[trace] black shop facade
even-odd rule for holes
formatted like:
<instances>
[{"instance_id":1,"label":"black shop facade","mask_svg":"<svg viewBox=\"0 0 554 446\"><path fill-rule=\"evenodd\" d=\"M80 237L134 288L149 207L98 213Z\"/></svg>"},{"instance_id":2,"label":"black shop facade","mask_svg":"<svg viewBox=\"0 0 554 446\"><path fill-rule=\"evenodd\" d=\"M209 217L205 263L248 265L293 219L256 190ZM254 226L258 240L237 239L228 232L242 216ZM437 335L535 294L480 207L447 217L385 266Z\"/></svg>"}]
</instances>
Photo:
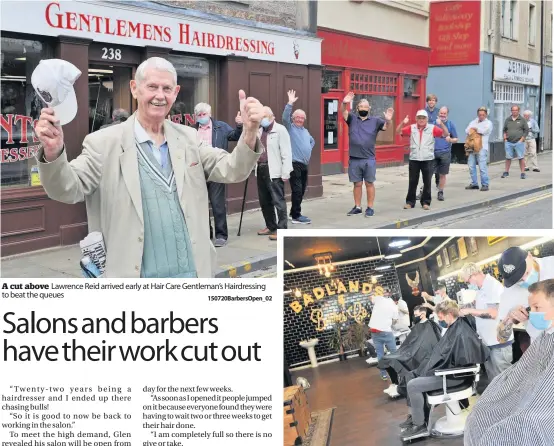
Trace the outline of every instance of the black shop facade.
<instances>
[{"instance_id":1,"label":"black shop facade","mask_svg":"<svg viewBox=\"0 0 554 446\"><path fill-rule=\"evenodd\" d=\"M296 89L299 97L297 105L307 112L310 129L318 145L321 62L321 40L314 36L238 24L228 25L231 19L196 13L193 18L183 9L166 7L153 2L117 3L79 1L67 2L33 2L32 9L26 2L4 1L1 6L1 189L2 256L76 243L88 234L85 204L69 205L49 200L41 184L35 157L39 144L32 130L43 106L30 82L32 72L42 59L59 58L73 63L82 73L74 85L79 106L76 118L63 129L69 160L79 156L84 137L110 122L113 109L122 108L132 113L137 109L128 86L139 64L147 58L155 56L169 59L177 70L180 92L168 119L184 125L195 125L194 106L201 101L211 104L213 117L233 125L238 108L238 90L242 89L273 109L278 118L287 100L286 90ZM322 195L321 158L318 150L314 150L307 194L314 197ZM228 213L240 212L244 190L244 182L227 187ZM256 182L251 180L247 192L245 209L257 207Z\"/></svg>"}]
</instances>

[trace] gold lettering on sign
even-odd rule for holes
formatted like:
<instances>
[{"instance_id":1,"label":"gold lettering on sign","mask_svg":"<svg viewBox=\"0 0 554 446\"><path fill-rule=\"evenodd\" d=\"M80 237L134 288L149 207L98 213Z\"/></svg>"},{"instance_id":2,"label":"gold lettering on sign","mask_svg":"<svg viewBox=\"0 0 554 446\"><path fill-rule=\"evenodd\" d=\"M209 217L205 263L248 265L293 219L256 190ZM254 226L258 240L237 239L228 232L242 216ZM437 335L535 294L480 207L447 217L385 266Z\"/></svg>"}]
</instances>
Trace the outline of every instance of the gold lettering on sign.
<instances>
[{"instance_id":1,"label":"gold lettering on sign","mask_svg":"<svg viewBox=\"0 0 554 446\"><path fill-rule=\"evenodd\" d=\"M322 299L325 295L325 292L323 288L318 287L313 289L313 293L317 300L318 300Z\"/></svg>"},{"instance_id":2,"label":"gold lettering on sign","mask_svg":"<svg viewBox=\"0 0 554 446\"><path fill-rule=\"evenodd\" d=\"M345 300L344 295L339 295L337 301L338 299L338 302L340 306L344 306L345 304Z\"/></svg>"},{"instance_id":3,"label":"gold lettering on sign","mask_svg":"<svg viewBox=\"0 0 554 446\"><path fill-rule=\"evenodd\" d=\"M295 313L299 313L302 311L302 307L300 303L298 301L294 301L290 303L290 306Z\"/></svg>"},{"instance_id":4,"label":"gold lettering on sign","mask_svg":"<svg viewBox=\"0 0 554 446\"><path fill-rule=\"evenodd\" d=\"M310 318L312 322L317 326L315 327L317 331L323 331L325 328L325 321L323 318L323 313L321 309L312 309Z\"/></svg>"},{"instance_id":5,"label":"gold lettering on sign","mask_svg":"<svg viewBox=\"0 0 554 446\"><path fill-rule=\"evenodd\" d=\"M346 293L347 291L346 287L344 285L340 280L338 283L337 289L337 293Z\"/></svg>"},{"instance_id":6,"label":"gold lettering on sign","mask_svg":"<svg viewBox=\"0 0 554 446\"><path fill-rule=\"evenodd\" d=\"M364 294L368 294L371 293L372 289L373 289L373 285L369 283L363 283L362 289L362 293Z\"/></svg>"},{"instance_id":7,"label":"gold lettering on sign","mask_svg":"<svg viewBox=\"0 0 554 446\"><path fill-rule=\"evenodd\" d=\"M359 292L359 281L354 281L356 282L350 281L349 282L349 288L350 292L355 293Z\"/></svg>"},{"instance_id":8,"label":"gold lettering on sign","mask_svg":"<svg viewBox=\"0 0 554 446\"><path fill-rule=\"evenodd\" d=\"M309 304L313 304L315 302L311 296L312 295L306 294L303 295L304 302L304 306L307 307Z\"/></svg>"},{"instance_id":9,"label":"gold lettering on sign","mask_svg":"<svg viewBox=\"0 0 554 446\"><path fill-rule=\"evenodd\" d=\"M335 291L332 291L329 286L328 284L324 286L327 291L327 295L329 296L331 296L335 295Z\"/></svg>"}]
</instances>

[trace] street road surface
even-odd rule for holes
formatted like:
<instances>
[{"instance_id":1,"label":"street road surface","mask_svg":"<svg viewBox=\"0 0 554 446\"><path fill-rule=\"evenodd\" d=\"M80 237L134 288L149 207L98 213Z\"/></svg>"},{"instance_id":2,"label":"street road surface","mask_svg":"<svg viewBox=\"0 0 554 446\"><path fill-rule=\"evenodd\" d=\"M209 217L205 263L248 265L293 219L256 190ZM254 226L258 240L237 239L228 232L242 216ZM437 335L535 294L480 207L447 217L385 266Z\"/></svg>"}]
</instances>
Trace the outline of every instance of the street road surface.
<instances>
[{"instance_id":1,"label":"street road surface","mask_svg":"<svg viewBox=\"0 0 554 446\"><path fill-rule=\"evenodd\" d=\"M472 211L422 223L418 225L408 226L412 228L453 229L481 228L493 231L497 229L552 229L552 191L547 192L543 191L535 194L528 195L487 208L481 208Z\"/></svg>"}]
</instances>

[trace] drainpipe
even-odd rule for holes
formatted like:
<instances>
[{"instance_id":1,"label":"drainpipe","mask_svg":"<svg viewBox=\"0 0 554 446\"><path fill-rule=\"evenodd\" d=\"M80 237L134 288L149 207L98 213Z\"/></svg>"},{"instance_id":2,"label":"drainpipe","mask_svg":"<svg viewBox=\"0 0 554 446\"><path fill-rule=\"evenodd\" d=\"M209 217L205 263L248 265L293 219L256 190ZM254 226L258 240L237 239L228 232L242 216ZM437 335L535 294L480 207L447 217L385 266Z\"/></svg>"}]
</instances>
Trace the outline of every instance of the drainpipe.
<instances>
[{"instance_id":1,"label":"drainpipe","mask_svg":"<svg viewBox=\"0 0 554 446\"><path fill-rule=\"evenodd\" d=\"M540 63L541 71L539 91L539 98L538 119L538 123L540 128L542 129L542 102L543 97L544 77L544 28L545 4L544 0L541 4L541 24L540 47ZM539 134L539 140L540 144L539 148L541 152L543 149L543 138L542 139Z\"/></svg>"}]
</instances>

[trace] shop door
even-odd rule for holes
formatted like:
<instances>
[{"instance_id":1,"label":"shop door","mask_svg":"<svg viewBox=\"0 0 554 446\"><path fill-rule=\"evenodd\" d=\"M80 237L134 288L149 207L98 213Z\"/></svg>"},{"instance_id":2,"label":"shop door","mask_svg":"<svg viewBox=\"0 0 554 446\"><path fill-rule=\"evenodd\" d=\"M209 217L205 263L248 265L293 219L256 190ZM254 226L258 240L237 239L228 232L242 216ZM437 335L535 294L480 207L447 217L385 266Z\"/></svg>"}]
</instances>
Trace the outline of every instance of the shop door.
<instances>
[{"instance_id":1,"label":"shop door","mask_svg":"<svg viewBox=\"0 0 554 446\"><path fill-rule=\"evenodd\" d=\"M543 146L543 150L552 150L552 95L546 95L546 100L545 115L544 113L545 119L545 123L543 131L544 139Z\"/></svg>"},{"instance_id":2,"label":"shop door","mask_svg":"<svg viewBox=\"0 0 554 446\"><path fill-rule=\"evenodd\" d=\"M342 162L344 150L344 145L342 135L343 122L340 110L340 106L343 98L337 93L327 93L322 95L322 136L321 140L323 141L322 148L322 164L336 164L339 171L342 171Z\"/></svg>"}]
</instances>

